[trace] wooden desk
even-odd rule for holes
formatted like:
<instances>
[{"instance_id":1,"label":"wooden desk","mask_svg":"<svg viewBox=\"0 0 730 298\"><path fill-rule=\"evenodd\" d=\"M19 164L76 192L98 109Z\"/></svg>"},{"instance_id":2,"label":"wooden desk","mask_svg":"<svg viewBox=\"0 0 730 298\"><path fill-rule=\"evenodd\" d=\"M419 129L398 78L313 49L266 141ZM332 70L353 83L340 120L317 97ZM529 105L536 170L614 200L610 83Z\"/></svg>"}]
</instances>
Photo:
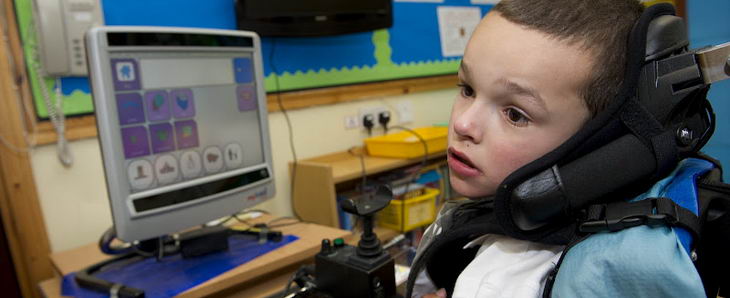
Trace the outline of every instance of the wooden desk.
<instances>
[{"instance_id":1,"label":"wooden desk","mask_svg":"<svg viewBox=\"0 0 730 298\"><path fill-rule=\"evenodd\" d=\"M178 297L197 297L213 295L220 297L232 296L243 297L265 297L283 290L288 279L302 264L311 263L313 257L320 249L322 239L344 238L350 241L354 238L351 232L315 224L307 223L298 223L293 225L276 228L286 234L298 235L298 240L256 258L242 265L220 275L182 293ZM59 277L44 281L39 286L46 297L60 297L60 289L61 277L79 270L110 257L101 253L95 243L74 249L52 254L50 257L55 270ZM272 216L263 216L251 222L260 222L270 220Z\"/></svg>"}]
</instances>

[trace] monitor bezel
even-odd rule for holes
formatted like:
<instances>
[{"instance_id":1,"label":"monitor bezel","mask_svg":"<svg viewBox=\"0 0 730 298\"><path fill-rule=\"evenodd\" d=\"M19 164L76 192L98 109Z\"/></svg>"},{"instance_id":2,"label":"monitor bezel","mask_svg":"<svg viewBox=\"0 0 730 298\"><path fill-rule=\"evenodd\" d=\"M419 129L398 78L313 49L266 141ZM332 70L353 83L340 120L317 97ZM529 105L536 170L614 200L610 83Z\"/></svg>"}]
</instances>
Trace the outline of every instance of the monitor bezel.
<instances>
[{"instance_id":1,"label":"monitor bezel","mask_svg":"<svg viewBox=\"0 0 730 298\"><path fill-rule=\"evenodd\" d=\"M218 218L238 212L243 209L260 203L273 197L275 189L266 97L264 86L260 39L254 32L191 28L153 27L108 26L92 28L87 34L88 65L90 76L98 133L112 215L117 237L125 241L144 240L171 233ZM209 52L240 52L252 55L262 142L264 163L143 191L133 192L127 180L126 168L116 157L124 154L119 130L120 126L116 112L115 91L113 86L110 53L119 52L138 52L143 50L158 52L170 51ZM137 212L134 207L134 200L232 177L261 170L267 171L269 177L243 186L178 204L141 212ZM109 45L108 35L118 33L205 35L212 36L249 38L253 41L250 47L226 47L166 45Z\"/></svg>"}]
</instances>

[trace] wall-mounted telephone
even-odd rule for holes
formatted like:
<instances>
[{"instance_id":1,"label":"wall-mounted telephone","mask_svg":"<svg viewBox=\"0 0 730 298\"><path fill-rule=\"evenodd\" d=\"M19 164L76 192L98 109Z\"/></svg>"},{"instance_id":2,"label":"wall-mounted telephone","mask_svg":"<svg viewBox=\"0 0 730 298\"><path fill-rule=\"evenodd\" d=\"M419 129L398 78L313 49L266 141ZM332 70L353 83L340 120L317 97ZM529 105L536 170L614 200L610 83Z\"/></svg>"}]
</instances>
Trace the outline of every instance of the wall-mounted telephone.
<instances>
[{"instance_id":1,"label":"wall-mounted telephone","mask_svg":"<svg viewBox=\"0 0 730 298\"><path fill-rule=\"evenodd\" d=\"M100 0L32 0L33 14L33 21L29 33L34 36L30 38L36 42L32 49L32 56L29 61L36 80L49 117L57 133L57 154L60 161L66 167L72 166L73 160L65 135L65 116L63 110L63 97L61 93L61 76L87 76L87 69L84 36L91 27L104 25ZM54 92L50 91L45 77L55 78L55 85Z\"/></svg>"},{"instance_id":2,"label":"wall-mounted telephone","mask_svg":"<svg viewBox=\"0 0 730 298\"><path fill-rule=\"evenodd\" d=\"M39 45L39 54L45 74L51 76L86 76L87 72L84 43L84 35L91 27L104 25L102 9L99 0L33 0L35 27Z\"/></svg>"}]
</instances>

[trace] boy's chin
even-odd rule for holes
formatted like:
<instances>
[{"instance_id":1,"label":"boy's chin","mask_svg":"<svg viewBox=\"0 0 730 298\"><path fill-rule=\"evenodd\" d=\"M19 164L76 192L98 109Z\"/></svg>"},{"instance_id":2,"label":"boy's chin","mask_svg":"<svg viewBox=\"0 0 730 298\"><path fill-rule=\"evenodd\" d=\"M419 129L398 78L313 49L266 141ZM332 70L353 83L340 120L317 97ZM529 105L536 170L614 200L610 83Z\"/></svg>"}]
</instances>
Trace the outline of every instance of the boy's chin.
<instances>
[{"instance_id":1,"label":"boy's chin","mask_svg":"<svg viewBox=\"0 0 730 298\"><path fill-rule=\"evenodd\" d=\"M450 181L452 189L456 191L460 195L470 198L478 198L490 196L494 195L495 191L495 187L491 186L484 185L480 183L473 183L476 181L465 181L453 175L450 175Z\"/></svg>"}]
</instances>

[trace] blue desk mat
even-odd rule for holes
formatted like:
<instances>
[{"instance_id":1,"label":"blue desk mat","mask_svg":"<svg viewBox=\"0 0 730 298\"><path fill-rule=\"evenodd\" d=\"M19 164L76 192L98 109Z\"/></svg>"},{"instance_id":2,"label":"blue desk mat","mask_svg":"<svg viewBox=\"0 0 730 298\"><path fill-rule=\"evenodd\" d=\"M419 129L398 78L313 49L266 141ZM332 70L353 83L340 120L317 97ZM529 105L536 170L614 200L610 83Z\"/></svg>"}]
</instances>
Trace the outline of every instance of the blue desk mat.
<instances>
[{"instance_id":1,"label":"blue desk mat","mask_svg":"<svg viewBox=\"0 0 730 298\"><path fill-rule=\"evenodd\" d=\"M189 259L182 259L181 254L165 257L158 262L155 258L147 258L131 262L122 261L105 267L102 272L96 273L96 277L109 281L144 290L146 297L169 297L174 296L255 258L299 239L296 235L285 235L280 242L267 242L262 244L248 237L229 237L229 250L224 252L216 253ZM61 292L63 296L86 297L108 297L109 293L101 293L85 289L76 284L74 272L63 277Z\"/></svg>"}]
</instances>

